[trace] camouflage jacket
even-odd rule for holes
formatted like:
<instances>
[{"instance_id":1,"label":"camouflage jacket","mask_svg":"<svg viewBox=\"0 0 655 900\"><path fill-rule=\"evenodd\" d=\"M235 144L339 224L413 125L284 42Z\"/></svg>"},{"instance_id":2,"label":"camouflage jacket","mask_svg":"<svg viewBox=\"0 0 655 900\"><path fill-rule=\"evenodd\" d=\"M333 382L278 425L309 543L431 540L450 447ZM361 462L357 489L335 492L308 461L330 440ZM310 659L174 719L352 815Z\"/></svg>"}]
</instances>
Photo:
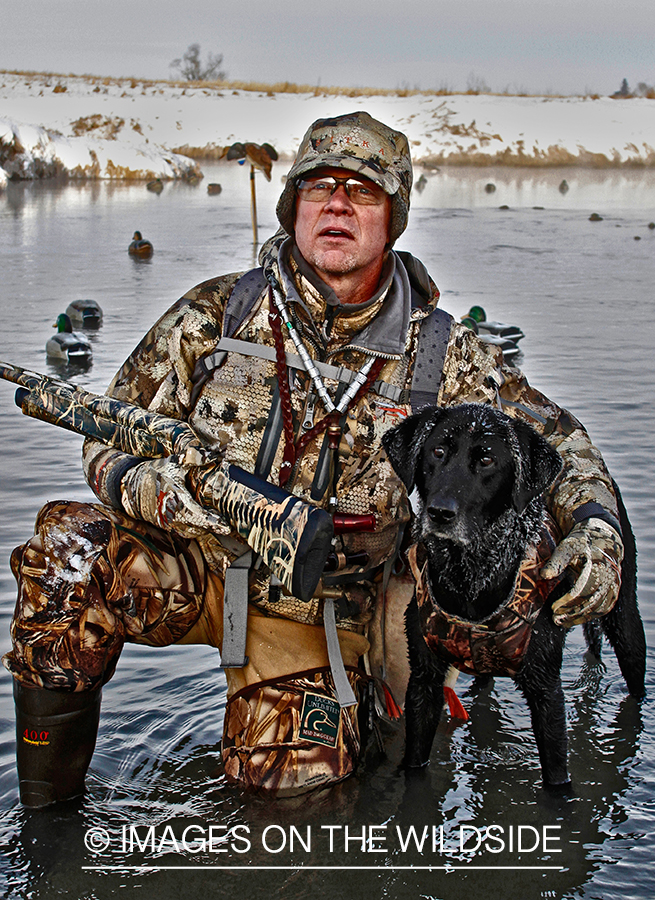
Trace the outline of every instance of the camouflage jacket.
<instances>
[{"instance_id":1,"label":"camouflage jacket","mask_svg":"<svg viewBox=\"0 0 655 900\"><path fill-rule=\"evenodd\" d=\"M411 515L407 497L381 446L381 435L411 412L409 398L421 323L438 304L439 292L418 259L390 252L379 291L367 304L344 306L287 242L280 252L279 272L289 306L312 358L358 371L369 355L385 360L377 381L346 415L339 445L337 490L338 512L376 515L376 532L343 536L341 551L365 553L367 563L342 567L339 579L371 574L394 553L398 531ZM160 318L117 373L106 393L154 411L188 421L208 447L222 451L229 461L253 472L275 394L277 379L275 360L233 351L193 395L193 376L199 361L213 352L221 336L226 303L241 273L216 277L191 289ZM528 421L558 449L565 464L550 494L549 509L564 535L572 528L574 510L591 501L617 515L610 479L601 457L579 422L529 385L520 370L504 366L501 351L478 339L471 330L452 320L438 396L439 405L477 402L497 404L501 398L505 412ZM90 486L103 502L116 505L116 475L125 469L125 454L88 440L84 453L85 473ZM326 438L323 433L309 443L296 468L291 491L318 505L326 505L328 492L318 493L314 479L321 465ZM291 395L296 435L314 407L314 423L326 415L305 371L291 370ZM233 337L243 342L274 347L268 316L268 290L264 290L245 320L240 323ZM280 438L268 479L277 483L285 437ZM332 397L340 383L324 378ZM293 355L295 347L285 334L285 350ZM207 555L217 565L211 546L208 538ZM262 581L260 597L267 590Z\"/></svg>"}]
</instances>

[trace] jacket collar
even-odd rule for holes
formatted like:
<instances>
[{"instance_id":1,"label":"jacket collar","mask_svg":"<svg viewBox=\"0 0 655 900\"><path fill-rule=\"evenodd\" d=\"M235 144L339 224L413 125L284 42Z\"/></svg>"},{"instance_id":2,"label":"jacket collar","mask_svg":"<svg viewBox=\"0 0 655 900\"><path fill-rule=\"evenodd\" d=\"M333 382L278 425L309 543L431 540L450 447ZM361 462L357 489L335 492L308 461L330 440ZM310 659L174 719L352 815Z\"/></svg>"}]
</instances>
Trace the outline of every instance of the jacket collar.
<instances>
[{"instance_id":1,"label":"jacket collar","mask_svg":"<svg viewBox=\"0 0 655 900\"><path fill-rule=\"evenodd\" d=\"M403 252L402 257L395 251L389 251L380 286L372 298L365 304L342 304L334 292L303 259L290 237L280 247L278 261L281 282L289 302L297 302L311 318L311 312L301 294L293 271L294 267L325 303L325 307L333 307L335 316L344 317L355 316L359 327L348 341L350 345L365 352L388 358L399 358L404 355L406 338L410 318L423 317L437 305L439 294L421 261Z\"/></svg>"}]
</instances>

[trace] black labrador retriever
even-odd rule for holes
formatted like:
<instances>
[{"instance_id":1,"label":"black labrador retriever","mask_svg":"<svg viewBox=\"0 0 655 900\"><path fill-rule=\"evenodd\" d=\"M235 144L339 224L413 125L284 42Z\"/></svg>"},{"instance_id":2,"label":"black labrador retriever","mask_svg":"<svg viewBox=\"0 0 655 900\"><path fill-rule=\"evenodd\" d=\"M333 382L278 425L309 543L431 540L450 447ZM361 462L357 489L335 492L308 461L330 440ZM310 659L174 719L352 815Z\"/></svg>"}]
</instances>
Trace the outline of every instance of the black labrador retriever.
<instances>
[{"instance_id":1,"label":"black labrador retriever","mask_svg":"<svg viewBox=\"0 0 655 900\"><path fill-rule=\"evenodd\" d=\"M537 576L558 540L556 528L545 512L543 495L561 469L561 456L530 426L487 405L469 404L450 408L431 408L408 418L384 436L383 444L393 467L410 493L416 488L420 505L415 518L412 547L408 554L418 587L405 615L411 672L406 697L406 744L404 765L411 768L427 764L444 700L444 679L450 664L474 675L511 675L528 702L545 785L554 788L568 785L566 720L560 673L566 630L552 622L551 605L570 585L563 582L554 587ZM585 628L588 646L599 655L603 630L613 648L631 694L640 699L644 694L646 645L636 598L636 543L617 487L625 552L620 596L612 612Z\"/></svg>"}]
</instances>

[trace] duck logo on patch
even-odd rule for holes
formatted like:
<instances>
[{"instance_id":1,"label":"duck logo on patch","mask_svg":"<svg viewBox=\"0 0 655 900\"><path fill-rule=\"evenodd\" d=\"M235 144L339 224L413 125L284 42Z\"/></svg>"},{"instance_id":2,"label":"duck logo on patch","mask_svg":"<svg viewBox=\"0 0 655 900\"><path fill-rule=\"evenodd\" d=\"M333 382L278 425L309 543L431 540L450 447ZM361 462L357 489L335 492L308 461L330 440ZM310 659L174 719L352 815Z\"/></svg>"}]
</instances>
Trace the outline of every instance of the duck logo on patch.
<instances>
[{"instance_id":1,"label":"duck logo on patch","mask_svg":"<svg viewBox=\"0 0 655 900\"><path fill-rule=\"evenodd\" d=\"M331 698L323 695L306 693L304 697L300 722L299 737L309 741L331 747L336 746L340 722L340 708L337 702Z\"/></svg>"}]
</instances>

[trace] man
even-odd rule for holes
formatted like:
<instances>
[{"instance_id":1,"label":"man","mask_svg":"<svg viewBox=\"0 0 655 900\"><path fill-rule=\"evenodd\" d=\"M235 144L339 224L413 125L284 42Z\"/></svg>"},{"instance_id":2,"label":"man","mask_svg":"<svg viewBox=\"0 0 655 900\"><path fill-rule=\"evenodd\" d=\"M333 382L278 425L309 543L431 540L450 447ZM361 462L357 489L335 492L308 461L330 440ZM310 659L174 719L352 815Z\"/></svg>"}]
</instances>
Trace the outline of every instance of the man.
<instances>
[{"instance_id":1,"label":"man","mask_svg":"<svg viewBox=\"0 0 655 900\"><path fill-rule=\"evenodd\" d=\"M213 279L191 290L160 319L119 371L107 393L189 423L207 449L341 518L340 530L313 598L298 601L252 553L229 521L206 517L206 470L178 457L147 461L87 440L84 453L85 476L103 505L53 502L39 513L35 537L12 554L20 591L12 629L13 651L4 659L15 680L21 802L36 807L80 794L95 742L101 687L112 677L124 640L150 644L207 643L221 648L229 687L222 750L227 776L242 783L289 793L340 780L352 771L359 753L358 703L373 686L395 712L383 675L401 699L407 664L400 623L412 590L411 579L393 566L410 511L408 500L381 447L381 435L413 410L430 403L489 402L537 427L560 452L565 466L547 502L565 537L543 574L551 579L570 564L581 575L574 591L556 604L557 623L563 628L609 611L617 596L622 549L610 476L580 423L529 386L520 372L503 366L502 355L437 308L438 291L419 260L391 249L407 223L412 176L407 138L361 112L313 123L303 140L276 209L282 230L261 249L261 270ZM239 646L238 631L248 608L246 647Z\"/></svg>"}]
</instances>

